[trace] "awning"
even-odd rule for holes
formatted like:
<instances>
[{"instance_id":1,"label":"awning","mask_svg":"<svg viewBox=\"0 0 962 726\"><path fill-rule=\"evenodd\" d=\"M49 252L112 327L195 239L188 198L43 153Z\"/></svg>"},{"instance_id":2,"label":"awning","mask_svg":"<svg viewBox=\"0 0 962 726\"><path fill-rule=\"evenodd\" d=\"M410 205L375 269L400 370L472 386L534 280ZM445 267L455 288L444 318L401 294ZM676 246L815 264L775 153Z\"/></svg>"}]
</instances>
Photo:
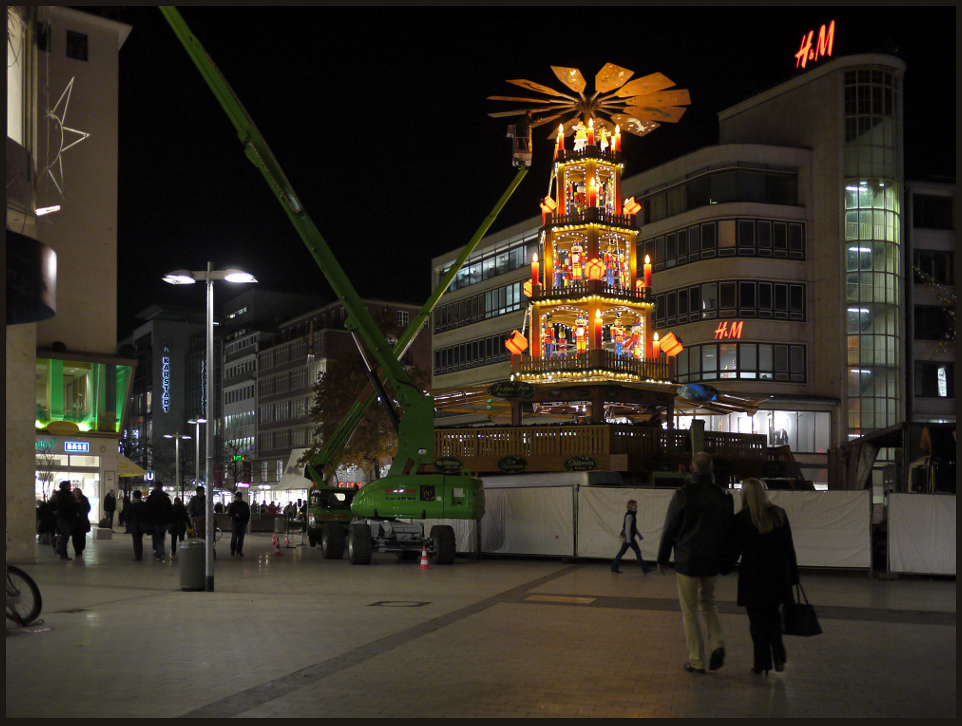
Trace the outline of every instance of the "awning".
<instances>
[{"instance_id":1,"label":"awning","mask_svg":"<svg viewBox=\"0 0 962 726\"><path fill-rule=\"evenodd\" d=\"M275 484L269 486L269 490L305 490L309 489L311 485L311 481L304 477L304 466L297 463L307 450L303 447L298 449L293 449L290 456L281 479Z\"/></svg>"},{"instance_id":2,"label":"awning","mask_svg":"<svg viewBox=\"0 0 962 726\"><path fill-rule=\"evenodd\" d=\"M122 454L118 454L118 473L120 478L143 476L147 472Z\"/></svg>"}]
</instances>

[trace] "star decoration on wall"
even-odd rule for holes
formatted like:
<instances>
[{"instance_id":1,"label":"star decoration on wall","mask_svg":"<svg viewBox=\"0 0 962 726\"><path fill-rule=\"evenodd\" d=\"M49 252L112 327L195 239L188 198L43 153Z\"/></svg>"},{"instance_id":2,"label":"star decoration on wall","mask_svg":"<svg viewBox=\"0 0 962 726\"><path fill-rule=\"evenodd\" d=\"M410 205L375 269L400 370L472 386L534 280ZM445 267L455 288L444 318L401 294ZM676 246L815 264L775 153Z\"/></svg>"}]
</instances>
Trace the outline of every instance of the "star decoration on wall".
<instances>
[{"instance_id":1,"label":"star decoration on wall","mask_svg":"<svg viewBox=\"0 0 962 726\"><path fill-rule=\"evenodd\" d=\"M62 161L63 153L88 138L90 134L79 130L67 127L65 123L75 78L72 77L53 108L46 111L44 119L47 123L47 141L48 157L52 156L51 160L42 170L38 176L38 180L48 175L62 197L64 196L64 185ZM56 149L54 153L50 151Z\"/></svg>"},{"instance_id":2,"label":"star decoration on wall","mask_svg":"<svg viewBox=\"0 0 962 726\"><path fill-rule=\"evenodd\" d=\"M564 128L565 136L571 135L577 126L593 121L596 128L603 127L611 134L616 123L621 130L643 137L663 124L678 122L690 103L690 96L687 89L672 89L675 83L659 72L630 81L633 71L608 63L595 75L595 91L590 97L585 94L587 83L579 69L551 66L552 70L564 86L577 95L558 91L547 86L524 79L508 80L508 82L547 97L533 97L490 96L489 100L511 101L525 103L526 107L510 111L490 113L491 118L530 115L532 128L558 121L549 138L556 139L560 127Z\"/></svg>"}]
</instances>

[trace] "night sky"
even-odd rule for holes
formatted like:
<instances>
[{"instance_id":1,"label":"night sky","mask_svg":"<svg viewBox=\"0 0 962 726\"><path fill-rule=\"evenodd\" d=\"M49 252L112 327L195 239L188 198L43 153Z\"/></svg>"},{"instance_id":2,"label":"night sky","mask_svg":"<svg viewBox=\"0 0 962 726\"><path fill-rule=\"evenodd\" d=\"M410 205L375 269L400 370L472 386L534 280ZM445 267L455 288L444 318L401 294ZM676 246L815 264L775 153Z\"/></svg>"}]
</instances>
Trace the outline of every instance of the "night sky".
<instances>
[{"instance_id":1,"label":"night sky","mask_svg":"<svg viewBox=\"0 0 962 726\"><path fill-rule=\"evenodd\" d=\"M181 8L184 19L218 65L270 145L304 205L361 295L421 304L430 293L430 258L465 244L515 175L505 134L510 119L489 119L487 113L513 109L512 103L485 100L488 95L531 95L505 79L524 78L562 90L549 66L579 67L593 92L593 77L607 61L634 70L636 78L659 71L690 92L692 104L678 124L666 124L644 138L625 135L627 176L718 141L717 112L798 74L794 58L803 34L835 19L834 56L883 51L905 59L905 163L907 179L956 175L956 8L810 8L569 8L412 9L303 7ZM241 267L257 276L263 289L303 292L333 301L334 294L258 171L247 161L231 124L157 8L110 8L109 16L134 27L120 53L120 135L118 333L122 338L138 324L134 314L153 303L204 307L200 286L172 287L160 281L164 273L176 268ZM547 188L551 151L547 127L535 129L535 163L491 231L534 216ZM240 291L218 284L218 304Z\"/></svg>"}]
</instances>

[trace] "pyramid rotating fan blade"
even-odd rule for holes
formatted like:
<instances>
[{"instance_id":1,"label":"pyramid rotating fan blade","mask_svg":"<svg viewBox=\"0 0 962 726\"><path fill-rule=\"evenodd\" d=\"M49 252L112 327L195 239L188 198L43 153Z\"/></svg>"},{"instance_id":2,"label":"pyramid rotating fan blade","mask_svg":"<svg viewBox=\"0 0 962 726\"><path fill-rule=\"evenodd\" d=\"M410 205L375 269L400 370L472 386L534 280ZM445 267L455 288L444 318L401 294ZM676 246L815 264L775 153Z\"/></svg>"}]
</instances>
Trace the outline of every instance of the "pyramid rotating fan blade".
<instances>
[{"instance_id":1,"label":"pyramid rotating fan blade","mask_svg":"<svg viewBox=\"0 0 962 726\"><path fill-rule=\"evenodd\" d=\"M661 73L653 73L630 82L620 88L614 95L618 97L625 97L648 94L668 88L674 85L674 82L669 79Z\"/></svg>"},{"instance_id":2,"label":"pyramid rotating fan blade","mask_svg":"<svg viewBox=\"0 0 962 726\"><path fill-rule=\"evenodd\" d=\"M546 94L551 96L565 98L574 101L577 99L557 91L547 86L524 79L516 79L514 80L507 80L507 82L529 90Z\"/></svg>"},{"instance_id":3,"label":"pyramid rotating fan blade","mask_svg":"<svg viewBox=\"0 0 962 726\"><path fill-rule=\"evenodd\" d=\"M573 117L559 125L564 127L565 136L570 136L573 132L574 128L581 122L580 112L576 112ZM556 139L558 131L557 126L549 137L551 139ZM564 114L559 114L560 116Z\"/></svg>"},{"instance_id":4,"label":"pyramid rotating fan blade","mask_svg":"<svg viewBox=\"0 0 962 726\"><path fill-rule=\"evenodd\" d=\"M622 131L626 131L637 136L644 136L660 126L657 122L645 120L641 120L625 114L613 114L611 118L616 123L617 123Z\"/></svg>"},{"instance_id":5,"label":"pyramid rotating fan blade","mask_svg":"<svg viewBox=\"0 0 962 726\"><path fill-rule=\"evenodd\" d=\"M548 99L541 99L521 97L497 96L489 96L486 100L493 100L508 101L528 103L548 104L553 103L560 103L562 102Z\"/></svg>"},{"instance_id":6,"label":"pyramid rotating fan blade","mask_svg":"<svg viewBox=\"0 0 962 726\"><path fill-rule=\"evenodd\" d=\"M578 93L582 93L586 87L586 81L579 69L563 67L551 66L551 69L562 83L570 89Z\"/></svg>"},{"instance_id":7,"label":"pyramid rotating fan blade","mask_svg":"<svg viewBox=\"0 0 962 726\"><path fill-rule=\"evenodd\" d=\"M487 116L494 118L499 118L523 115L529 111L533 112L537 110L544 110L542 109L517 109L517 110L497 112L488 113Z\"/></svg>"},{"instance_id":8,"label":"pyramid rotating fan blade","mask_svg":"<svg viewBox=\"0 0 962 726\"><path fill-rule=\"evenodd\" d=\"M555 114L548 117L536 119L531 123L531 127L534 128L550 123L550 122L559 118L565 114L560 113L559 114ZM554 134L548 136L552 139L556 136L557 131L555 130Z\"/></svg>"},{"instance_id":9,"label":"pyramid rotating fan blade","mask_svg":"<svg viewBox=\"0 0 962 726\"><path fill-rule=\"evenodd\" d=\"M658 92L641 95L629 98L624 102L629 106L653 107L656 106L675 106L690 105L691 101L688 89L676 89L674 90L665 90Z\"/></svg>"},{"instance_id":10,"label":"pyramid rotating fan blade","mask_svg":"<svg viewBox=\"0 0 962 726\"><path fill-rule=\"evenodd\" d=\"M634 106L629 106L624 109L626 115L642 121L649 121L656 120L663 123L677 123L687 109L683 107L669 106L670 107Z\"/></svg>"},{"instance_id":11,"label":"pyramid rotating fan blade","mask_svg":"<svg viewBox=\"0 0 962 726\"><path fill-rule=\"evenodd\" d=\"M606 93L622 86L635 72L615 65L611 63L606 63L604 67L596 74L595 81L595 89L597 93Z\"/></svg>"}]
</instances>

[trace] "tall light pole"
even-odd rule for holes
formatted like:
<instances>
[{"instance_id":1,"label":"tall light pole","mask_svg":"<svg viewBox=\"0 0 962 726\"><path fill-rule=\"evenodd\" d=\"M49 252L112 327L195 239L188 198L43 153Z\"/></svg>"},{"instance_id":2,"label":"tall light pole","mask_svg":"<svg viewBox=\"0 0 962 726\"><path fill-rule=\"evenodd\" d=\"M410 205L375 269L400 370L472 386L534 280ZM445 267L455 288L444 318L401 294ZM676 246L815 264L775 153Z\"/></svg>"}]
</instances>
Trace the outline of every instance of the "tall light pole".
<instances>
[{"instance_id":1,"label":"tall light pole","mask_svg":"<svg viewBox=\"0 0 962 726\"><path fill-rule=\"evenodd\" d=\"M175 478L176 484L175 489L179 488L182 496L183 494L183 489L180 472L179 444L182 439L188 440L192 437L178 433L172 434L164 434L164 438L173 439L175 443Z\"/></svg>"},{"instance_id":2,"label":"tall light pole","mask_svg":"<svg viewBox=\"0 0 962 726\"><path fill-rule=\"evenodd\" d=\"M195 461L195 487L199 486L200 476L200 437L199 430L200 424L205 424L208 419L201 417L188 420L188 424L195 424L195 440L196 444Z\"/></svg>"},{"instance_id":3,"label":"tall light pole","mask_svg":"<svg viewBox=\"0 0 962 726\"><path fill-rule=\"evenodd\" d=\"M162 279L171 284L192 284L201 280L206 282L206 410L205 415L207 426L205 442L206 446L206 465L205 469L206 501L205 554L206 591L214 591L214 525L212 472L213 444L213 378L214 374L213 357L213 328L214 324L213 281L220 280L236 283L256 283L254 276L240 270L231 268L214 272L210 260L205 271L175 270Z\"/></svg>"}]
</instances>

